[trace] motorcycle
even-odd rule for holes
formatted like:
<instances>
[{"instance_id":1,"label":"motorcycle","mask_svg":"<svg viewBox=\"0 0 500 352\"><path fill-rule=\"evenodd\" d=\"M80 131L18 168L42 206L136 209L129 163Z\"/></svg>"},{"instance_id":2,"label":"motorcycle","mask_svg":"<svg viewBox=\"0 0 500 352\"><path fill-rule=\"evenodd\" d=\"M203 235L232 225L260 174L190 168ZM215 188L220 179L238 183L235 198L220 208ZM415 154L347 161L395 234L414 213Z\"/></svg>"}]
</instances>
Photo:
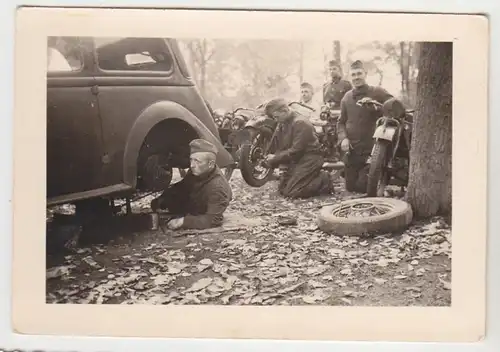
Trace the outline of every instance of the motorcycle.
<instances>
[{"instance_id":1,"label":"motorcycle","mask_svg":"<svg viewBox=\"0 0 500 352\"><path fill-rule=\"evenodd\" d=\"M367 197L384 197L387 185L396 185L403 188L407 186L409 177L409 152L410 154L414 110L405 109L402 103L395 99L392 99L384 104L381 104L373 100L365 100L357 105L372 104L373 107L382 110L383 114L376 122L375 130L373 135L374 143L370 156L367 161L369 165L367 188Z\"/></svg>"},{"instance_id":2,"label":"motorcycle","mask_svg":"<svg viewBox=\"0 0 500 352\"><path fill-rule=\"evenodd\" d=\"M218 128L219 135L223 146L233 156L234 163L225 167L223 170L224 175L228 181L230 180L234 171L238 167L239 153L239 146L235 141L234 134L243 128L245 124L254 114L254 109L244 108L238 108L233 111L225 113L214 112L213 116ZM184 169L179 169L179 173L181 177L185 177L188 171Z\"/></svg>"},{"instance_id":3,"label":"motorcycle","mask_svg":"<svg viewBox=\"0 0 500 352\"><path fill-rule=\"evenodd\" d=\"M235 135L235 141L240 147L239 167L243 178L246 183L253 187L261 187L273 177L274 169L263 166L263 162L268 154L273 152L275 148L275 143L274 143L276 128L278 124L277 120L266 115L264 109L264 104L260 104L255 110L254 116L246 122L242 130Z\"/></svg>"},{"instance_id":4,"label":"motorcycle","mask_svg":"<svg viewBox=\"0 0 500 352\"><path fill-rule=\"evenodd\" d=\"M247 122L238 137L241 145L240 163L239 167L243 178L247 184L253 187L261 187L274 177L274 169L262 165L267 155L276 153L276 137L278 121L266 115L263 109L264 103L257 107L255 116ZM317 121L313 122L316 132L321 143L324 154L329 157L332 153L332 150L336 150L336 121L335 114L325 110L323 117L323 121ZM300 102L293 101L288 104L294 110L305 116L312 117L314 109ZM286 166L280 166L279 169L282 173L286 171ZM333 157L328 159L336 160Z\"/></svg>"},{"instance_id":5,"label":"motorcycle","mask_svg":"<svg viewBox=\"0 0 500 352\"><path fill-rule=\"evenodd\" d=\"M318 137L321 144L324 155L327 162L338 162L340 159L340 149L338 145L337 123L340 116L340 110L334 108L334 103L328 103L323 106L320 115L320 119L323 123L320 130L317 130ZM315 124L313 121L313 125Z\"/></svg>"}]
</instances>

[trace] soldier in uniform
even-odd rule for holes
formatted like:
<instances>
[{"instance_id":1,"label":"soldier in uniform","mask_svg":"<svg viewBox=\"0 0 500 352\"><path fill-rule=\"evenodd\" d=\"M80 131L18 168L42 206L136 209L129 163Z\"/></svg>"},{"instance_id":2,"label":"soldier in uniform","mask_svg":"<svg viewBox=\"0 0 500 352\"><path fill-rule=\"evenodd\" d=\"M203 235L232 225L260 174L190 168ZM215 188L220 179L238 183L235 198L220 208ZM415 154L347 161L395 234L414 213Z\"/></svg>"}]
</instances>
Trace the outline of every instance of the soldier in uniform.
<instances>
[{"instance_id":1,"label":"soldier in uniform","mask_svg":"<svg viewBox=\"0 0 500 352\"><path fill-rule=\"evenodd\" d=\"M341 69L339 63L332 59L329 63L329 70L331 78L331 81L326 83L323 88L323 104L333 103L333 108L340 108L340 103L345 94L352 89L351 83L347 80L342 79Z\"/></svg>"},{"instance_id":2,"label":"soldier in uniform","mask_svg":"<svg viewBox=\"0 0 500 352\"><path fill-rule=\"evenodd\" d=\"M301 94L300 103L301 103L313 109L311 112L307 111L308 116L310 116L310 122L318 120L321 112L321 104L314 99L314 90L311 84L307 82L303 82L300 86Z\"/></svg>"},{"instance_id":3,"label":"soldier in uniform","mask_svg":"<svg viewBox=\"0 0 500 352\"><path fill-rule=\"evenodd\" d=\"M217 148L211 143L202 139L195 139L190 144L190 169L184 178L167 189L157 198L150 203L153 211L160 209L167 209L172 213L180 216L169 221L167 226L171 229L203 229L222 226L224 212L232 199L232 192L229 184L216 164Z\"/></svg>"},{"instance_id":4,"label":"soldier in uniform","mask_svg":"<svg viewBox=\"0 0 500 352\"><path fill-rule=\"evenodd\" d=\"M363 99L372 99L377 101L382 104L393 97L383 87L375 86L371 86L366 83L366 71L361 61L358 60L353 62L350 68L350 73L354 88L345 95L341 102L341 113L337 124L338 138L342 151L346 153L344 158L345 170L344 168L346 189L349 192L366 193L368 166L366 162L371 153L373 145L373 136L376 120L382 115L382 111L373 107L357 105L357 102Z\"/></svg>"},{"instance_id":5,"label":"soldier in uniform","mask_svg":"<svg viewBox=\"0 0 500 352\"><path fill-rule=\"evenodd\" d=\"M320 148L320 144L310 121L290 108L285 100L281 98L276 98L267 103L265 107L265 113L279 121L277 133L277 154L267 156L265 163L270 167L275 167L283 165L287 167L278 187L279 194L288 198L305 198L330 194L334 191L332 175L326 171L322 170L324 159Z\"/></svg>"}]
</instances>

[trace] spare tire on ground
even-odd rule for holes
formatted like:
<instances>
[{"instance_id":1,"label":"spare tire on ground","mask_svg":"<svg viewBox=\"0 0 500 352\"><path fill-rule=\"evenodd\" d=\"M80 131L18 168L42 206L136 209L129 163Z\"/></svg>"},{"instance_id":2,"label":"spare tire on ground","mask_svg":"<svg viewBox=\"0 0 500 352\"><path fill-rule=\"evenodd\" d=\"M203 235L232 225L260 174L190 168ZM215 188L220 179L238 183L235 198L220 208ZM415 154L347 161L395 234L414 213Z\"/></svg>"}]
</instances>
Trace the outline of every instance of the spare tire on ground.
<instances>
[{"instance_id":1,"label":"spare tire on ground","mask_svg":"<svg viewBox=\"0 0 500 352\"><path fill-rule=\"evenodd\" d=\"M318 217L318 225L319 229L325 232L340 235L367 236L384 233L396 232L405 230L411 222L413 217L413 213L410 205L406 202L397 199L378 197L371 198L362 198L346 200L337 204L323 207L320 211Z\"/></svg>"}]
</instances>

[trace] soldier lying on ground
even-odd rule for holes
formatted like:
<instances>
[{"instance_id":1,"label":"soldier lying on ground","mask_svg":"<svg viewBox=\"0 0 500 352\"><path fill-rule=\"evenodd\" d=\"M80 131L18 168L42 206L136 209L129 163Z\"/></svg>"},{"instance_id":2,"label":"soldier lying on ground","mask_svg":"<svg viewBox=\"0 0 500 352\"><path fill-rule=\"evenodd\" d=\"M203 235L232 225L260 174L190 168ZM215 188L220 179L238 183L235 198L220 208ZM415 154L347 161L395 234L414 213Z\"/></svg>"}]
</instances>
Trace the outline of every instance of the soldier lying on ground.
<instances>
[{"instance_id":1,"label":"soldier lying on ground","mask_svg":"<svg viewBox=\"0 0 500 352\"><path fill-rule=\"evenodd\" d=\"M167 226L171 229L203 229L222 226L224 212L232 199L232 192L229 184L216 164L217 148L207 140L197 139L190 142L190 169L184 179L173 185L163 192L161 196L151 201L151 207L154 212L160 209L168 209L171 213L180 215L181 217L170 220Z\"/></svg>"},{"instance_id":2,"label":"soldier lying on ground","mask_svg":"<svg viewBox=\"0 0 500 352\"><path fill-rule=\"evenodd\" d=\"M290 109L287 103L284 99L279 98L272 100L266 104L265 113L279 121L277 135L277 153L274 155L268 155L264 163L270 167L276 167L280 165L284 165L288 166L285 175L281 178L278 190L281 195L291 198L306 198L326 194L330 194L334 191L333 184L333 175L326 171L322 170L324 159L320 149L320 144L314 131L314 127L307 118Z\"/></svg>"}]
</instances>

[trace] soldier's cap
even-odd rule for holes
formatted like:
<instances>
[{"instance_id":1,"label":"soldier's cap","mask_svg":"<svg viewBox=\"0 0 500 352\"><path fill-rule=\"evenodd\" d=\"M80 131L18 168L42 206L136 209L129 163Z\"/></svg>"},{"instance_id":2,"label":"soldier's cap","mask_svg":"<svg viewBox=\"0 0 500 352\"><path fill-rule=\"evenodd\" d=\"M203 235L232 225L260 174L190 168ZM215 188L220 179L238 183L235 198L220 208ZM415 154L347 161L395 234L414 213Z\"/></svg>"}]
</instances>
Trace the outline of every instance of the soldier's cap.
<instances>
[{"instance_id":1,"label":"soldier's cap","mask_svg":"<svg viewBox=\"0 0 500 352\"><path fill-rule=\"evenodd\" d=\"M300 87L303 88L307 88L313 90L313 86L309 83L308 82L304 82L302 83L301 83Z\"/></svg>"},{"instance_id":2,"label":"soldier's cap","mask_svg":"<svg viewBox=\"0 0 500 352\"><path fill-rule=\"evenodd\" d=\"M330 60L328 63L329 67L340 67L339 62L335 60Z\"/></svg>"},{"instance_id":3,"label":"soldier's cap","mask_svg":"<svg viewBox=\"0 0 500 352\"><path fill-rule=\"evenodd\" d=\"M364 66L362 61L360 60L356 60L350 65L351 69L364 69Z\"/></svg>"},{"instance_id":4,"label":"soldier's cap","mask_svg":"<svg viewBox=\"0 0 500 352\"><path fill-rule=\"evenodd\" d=\"M192 154L200 152L209 152L214 154L217 155L218 151L216 147L211 143L210 142L203 139L193 139L189 144L190 149L190 153Z\"/></svg>"},{"instance_id":5,"label":"soldier's cap","mask_svg":"<svg viewBox=\"0 0 500 352\"><path fill-rule=\"evenodd\" d=\"M286 106L288 106L288 104L286 100L282 98L277 98L270 100L265 106L265 114L269 116L270 116L276 111Z\"/></svg>"}]
</instances>

